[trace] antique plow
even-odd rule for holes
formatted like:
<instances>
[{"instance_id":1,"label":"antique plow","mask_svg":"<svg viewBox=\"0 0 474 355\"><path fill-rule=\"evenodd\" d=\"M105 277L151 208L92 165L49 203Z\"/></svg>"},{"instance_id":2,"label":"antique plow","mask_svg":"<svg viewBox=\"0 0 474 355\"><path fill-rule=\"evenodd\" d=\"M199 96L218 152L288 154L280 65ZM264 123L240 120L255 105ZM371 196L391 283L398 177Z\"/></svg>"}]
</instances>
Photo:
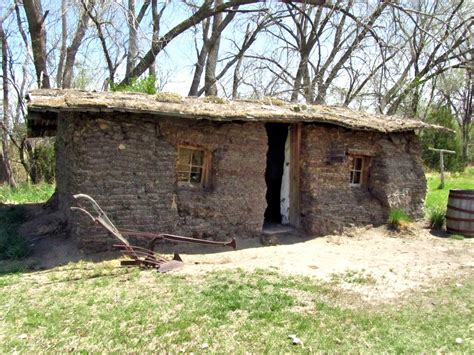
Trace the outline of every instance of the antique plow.
<instances>
[{"instance_id":1,"label":"antique plow","mask_svg":"<svg viewBox=\"0 0 474 355\"><path fill-rule=\"evenodd\" d=\"M121 265L128 266L133 265L148 268L154 268L161 272L166 272L181 267L183 262L179 254L175 253L173 259L168 259L155 253L155 247L158 242L165 241L170 241L176 243L189 243L209 245L226 247L229 246L236 250L236 241L233 237L230 241L224 242L212 241L169 234L163 233L142 232L133 230L117 228L112 222L107 215L93 198L85 194L79 194L72 196L77 200L83 199L89 202L94 212L93 214L86 209L79 207L71 207L71 210L75 210L80 211L88 216L95 223L100 225L115 237L122 243L113 245L129 258L121 261ZM144 237L151 240L148 248L145 248L131 245L123 235L130 236Z\"/></svg>"}]
</instances>

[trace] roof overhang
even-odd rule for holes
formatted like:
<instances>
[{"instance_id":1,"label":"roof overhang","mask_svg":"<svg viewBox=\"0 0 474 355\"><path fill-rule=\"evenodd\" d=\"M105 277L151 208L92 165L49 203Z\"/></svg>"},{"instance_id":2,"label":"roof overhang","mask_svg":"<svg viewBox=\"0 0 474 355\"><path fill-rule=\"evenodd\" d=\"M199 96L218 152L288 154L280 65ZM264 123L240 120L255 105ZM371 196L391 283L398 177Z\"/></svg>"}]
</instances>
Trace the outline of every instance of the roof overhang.
<instances>
[{"instance_id":1,"label":"roof overhang","mask_svg":"<svg viewBox=\"0 0 474 355\"><path fill-rule=\"evenodd\" d=\"M175 102L168 102L158 101L157 96L138 93L108 92L96 92L73 90L33 90L28 95L28 131L30 137L51 136L55 134L58 114L62 112L121 112L152 115L158 117L180 118L226 122L236 121L257 122L310 122L331 124L354 130L376 131L386 133L409 131L413 131L424 128L446 129L444 127L432 125L416 120L357 111L344 107L287 103L269 98L258 101L240 100L233 101L217 100L206 98L182 98Z\"/></svg>"}]
</instances>

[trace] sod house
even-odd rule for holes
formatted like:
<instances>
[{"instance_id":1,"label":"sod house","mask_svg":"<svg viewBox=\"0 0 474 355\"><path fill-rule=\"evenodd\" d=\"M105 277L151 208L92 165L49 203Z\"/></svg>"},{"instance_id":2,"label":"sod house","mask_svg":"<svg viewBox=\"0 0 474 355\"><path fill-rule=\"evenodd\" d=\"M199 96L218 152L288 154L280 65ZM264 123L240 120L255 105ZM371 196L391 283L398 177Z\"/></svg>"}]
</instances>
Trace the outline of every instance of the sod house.
<instances>
[{"instance_id":1,"label":"sod house","mask_svg":"<svg viewBox=\"0 0 474 355\"><path fill-rule=\"evenodd\" d=\"M119 227L144 231L165 232L205 238L223 239L232 236L240 238L258 235L267 225L286 224L310 235L320 235L338 231L348 225L384 224L391 209L401 208L414 217L421 217L426 186L420 155L420 146L416 131L426 126L423 122L352 111L346 108L292 104L273 99L257 101L228 101L217 98L183 98L173 95L160 94L156 96L134 93L105 93L64 90L37 90L29 93L28 124L30 137L55 136L57 180L56 202L64 216L69 233L78 238L83 248L111 244L109 239L96 236L99 232L83 215L70 211L73 194L82 193L93 196Z\"/></svg>"}]
</instances>

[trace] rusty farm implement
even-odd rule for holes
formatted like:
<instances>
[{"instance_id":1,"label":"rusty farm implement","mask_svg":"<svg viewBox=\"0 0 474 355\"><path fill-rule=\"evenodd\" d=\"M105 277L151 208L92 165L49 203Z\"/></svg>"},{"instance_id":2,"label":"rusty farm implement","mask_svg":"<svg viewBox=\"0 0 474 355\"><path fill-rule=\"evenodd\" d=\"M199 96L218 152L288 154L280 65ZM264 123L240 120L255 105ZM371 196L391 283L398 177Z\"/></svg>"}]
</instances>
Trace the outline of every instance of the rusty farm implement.
<instances>
[{"instance_id":1,"label":"rusty farm implement","mask_svg":"<svg viewBox=\"0 0 474 355\"><path fill-rule=\"evenodd\" d=\"M81 212L88 216L95 223L101 226L120 241L120 244L115 244L114 247L121 251L128 259L122 260L121 265L128 266L132 265L149 268L154 268L161 272L166 272L178 268L184 264L179 254L175 253L172 259L165 258L154 251L157 243L164 241L169 241L175 243L188 243L226 247L231 247L236 250L236 241L233 237L230 241L223 242L206 240L163 233L158 233L144 232L127 229L120 229L115 226L107 215L93 198L85 194L78 194L73 196L77 200L83 200L88 202L92 208L93 214L88 209L81 207L71 207L71 210L76 210ZM125 236L143 237L151 240L147 248L131 245Z\"/></svg>"}]
</instances>

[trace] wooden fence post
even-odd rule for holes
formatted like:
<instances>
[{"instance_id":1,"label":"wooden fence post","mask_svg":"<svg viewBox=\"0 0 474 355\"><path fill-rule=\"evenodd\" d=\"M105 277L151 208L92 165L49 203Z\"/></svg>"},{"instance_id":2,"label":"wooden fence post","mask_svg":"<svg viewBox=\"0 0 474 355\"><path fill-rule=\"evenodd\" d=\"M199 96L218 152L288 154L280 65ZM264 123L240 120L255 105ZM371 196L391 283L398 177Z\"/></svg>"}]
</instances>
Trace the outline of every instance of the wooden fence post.
<instances>
[{"instance_id":1,"label":"wooden fence post","mask_svg":"<svg viewBox=\"0 0 474 355\"><path fill-rule=\"evenodd\" d=\"M440 156L439 160L440 164L440 180L441 180L440 184L438 188L441 189L443 189L445 185L444 172L444 153L451 154L455 154L456 152L454 151L443 149L429 148L429 150L439 152Z\"/></svg>"}]
</instances>

